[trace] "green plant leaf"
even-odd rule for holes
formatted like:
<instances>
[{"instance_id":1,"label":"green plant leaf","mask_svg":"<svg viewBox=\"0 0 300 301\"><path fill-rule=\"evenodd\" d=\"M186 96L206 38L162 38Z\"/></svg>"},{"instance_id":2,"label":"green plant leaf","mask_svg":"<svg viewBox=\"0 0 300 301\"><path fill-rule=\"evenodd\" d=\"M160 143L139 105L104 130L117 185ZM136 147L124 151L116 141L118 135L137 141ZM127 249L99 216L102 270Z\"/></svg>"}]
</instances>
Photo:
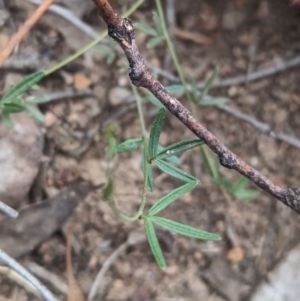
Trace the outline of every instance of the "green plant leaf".
<instances>
[{"instance_id":1,"label":"green plant leaf","mask_svg":"<svg viewBox=\"0 0 300 301\"><path fill-rule=\"evenodd\" d=\"M157 153L159 138L161 133L164 120L165 116L165 108L161 108L158 112L151 127L149 141L148 150L149 158L148 157L149 160L154 159Z\"/></svg>"},{"instance_id":2,"label":"green plant leaf","mask_svg":"<svg viewBox=\"0 0 300 301\"><path fill-rule=\"evenodd\" d=\"M158 153L156 157L158 159L163 159L176 155L185 151L196 147L205 144L203 143L205 142L200 139L188 139L190 140L186 140L175 143L167 147L163 150Z\"/></svg>"},{"instance_id":3,"label":"green plant leaf","mask_svg":"<svg viewBox=\"0 0 300 301\"><path fill-rule=\"evenodd\" d=\"M216 178L218 179L213 179L214 182L219 185L223 186L228 192L232 194L233 190L233 185L228 179L224 178Z\"/></svg>"},{"instance_id":4,"label":"green plant leaf","mask_svg":"<svg viewBox=\"0 0 300 301\"><path fill-rule=\"evenodd\" d=\"M156 37L152 38L147 42L146 47L149 49L155 48L162 40L163 39L160 35L159 37Z\"/></svg>"},{"instance_id":5,"label":"green plant leaf","mask_svg":"<svg viewBox=\"0 0 300 301\"><path fill-rule=\"evenodd\" d=\"M149 101L154 105L160 109L160 108L164 108L163 104L151 93L148 91L146 91L146 96Z\"/></svg>"},{"instance_id":6,"label":"green plant leaf","mask_svg":"<svg viewBox=\"0 0 300 301\"><path fill-rule=\"evenodd\" d=\"M203 95L206 94L207 91L212 87L213 83L218 75L219 73L219 68L216 66L210 78L206 81L205 85L202 90L202 93Z\"/></svg>"},{"instance_id":7,"label":"green plant leaf","mask_svg":"<svg viewBox=\"0 0 300 301\"><path fill-rule=\"evenodd\" d=\"M149 243L150 247L150 248L159 267L163 270L166 268L166 263L160 246L156 235L155 230L151 221L149 218L145 217L144 222L147 239Z\"/></svg>"},{"instance_id":8,"label":"green plant leaf","mask_svg":"<svg viewBox=\"0 0 300 301\"><path fill-rule=\"evenodd\" d=\"M155 26L156 31L159 36L163 36L162 20L160 19L159 15L155 12L153 12L153 19Z\"/></svg>"},{"instance_id":9,"label":"green plant leaf","mask_svg":"<svg viewBox=\"0 0 300 301\"><path fill-rule=\"evenodd\" d=\"M33 86L38 82L46 75L44 71L38 71L25 77L18 83L13 86L9 90L3 97L1 100L2 103L9 103L11 102L29 89Z\"/></svg>"},{"instance_id":10,"label":"green plant leaf","mask_svg":"<svg viewBox=\"0 0 300 301\"><path fill-rule=\"evenodd\" d=\"M5 103L7 104L3 104L3 110L9 114L12 113L19 113L25 111L25 107L23 105L12 103Z\"/></svg>"},{"instance_id":11,"label":"green plant leaf","mask_svg":"<svg viewBox=\"0 0 300 301\"><path fill-rule=\"evenodd\" d=\"M25 104L25 109L29 115L36 119L38 121L42 123L45 123L45 116L34 106L30 104Z\"/></svg>"},{"instance_id":12,"label":"green plant leaf","mask_svg":"<svg viewBox=\"0 0 300 301\"><path fill-rule=\"evenodd\" d=\"M241 200L252 199L256 197L257 196L257 192L253 190L244 189L237 191L232 194L237 198Z\"/></svg>"},{"instance_id":13,"label":"green plant leaf","mask_svg":"<svg viewBox=\"0 0 300 301\"><path fill-rule=\"evenodd\" d=\"M194 102L198 102L199 101L199 97L200 93L198 88L197 85L196 79L193 75L190 80L191 80L191 91L192 97Z\"/></svg>"},{"instance_id":14,"label":"green plant leaf","mask_svg":"<svg viewBox=\"0 0 300 301\"><path fill-rule=\"evenodd\" d=\"M148 35L156 37L157 35L157 33L155 29L144 23L142 23L136 22L138 23L134 23L135 28L136 28L145 33Z\"/></svg>"},{"instance_id":15,"label":"green plant leaf","mask_svg":"<svg viewBox=\"0 0 300 301\"><path fill-rule=\"evenodd\" d=\"M179 96L183 94L184 92L184 87L181 85L170 85L172 86L167 86L166 88L169 92L170 93L175 96Z\"/></svg>"},{"instance_id":16,"label":"green plant leaf","mask_svg":"<svg viewBox=\"0 0 300 301\"><path fill-rule=\"evenodd\" d=\"M200 99L199 104L203 105L204 106L211 106L225 104L227 101L228 103L228 98L222 97L214 97L208 96L204 96L202 97L204 98Z\"/></svg>"},{"instance_id":17,"label":"green plant leaf","mask_svg":"<svg viewBox=\"0 0 300 301\"><path fill-rule=\"evenodd\" d=\"M171 156L166 158L166 160L167 160L177 165L181 164L181 161L177 156L173 155ZM157 149L158 153L159 153L163 152L165 149L164 147L159 144L158 147L158 151Z\"/></svg>"},{"instance_id":18,"label":"green plant leaf","mask_svg":"<svg viewBox=\"0 0 300 301\"><path fill-rule=\"evenodd\" d=\"M238 191L244 189L248 183L250 181L247 178L242 176L234 186L234 188L233 186L234 191Z\"/></svg>"},{"instance_id":19,"label":"green plant leaf","mask_svg":"<svg viewBox=\"0 0 300 301\"><path fill-rule=\"evenodd\" d=\"M50 98L48 95L43 95L45 96L35 97L28 97L25 101L26 103L33 104L40 104L49 102Z\"/></svg>"},{"instance_id":20,"label":"green plant leaf","mask_svg":"<svg viewBox=\"0 0 300 301\"><path fill-rule=\"evenodd\" d=\"M149 164L148 168L148 185L151 192L153 192L155 189L155 184L154 180L153 171L151 164L150 165L148 162L145 164Z\"/></svg>"},{"instance_id":21,"label":"green plant leaf","mask_svg":"<svg viewBox=\"0 0 300 301\"><path fill-rule=\"evenodd\" d=\"M216 234L215 234L208 232L183 224L170 220L163 218L155 216L152 216L151 219L152 222L166 229L179 234L189 237L202 240L211 240L216 241L222 239Z\"/></svg>"},{"instance_id":22,"label":"green plant leaf","mask_svg":"<svg viewBox=\"0 0 300 301\"><path fill-rule=\"evenodd\" d=\"M160 170L171 176L184 182L188 182L197 181L199 180L197 179L191 175L180 169L163 161L163 160L158 159L154 161L156 162L156 164Z\"/></svg>"},{"instance_id":23,"label":"green plant leaf","mask_svg":"<svg viewBox=\"0 0 300 301\"><path fill-rule=\"evenodd\" d=\"M13 123L8 113L4 111L3 110L2 115L3 120L4 124L8 127L6 128L11 128L13 127Z\"/></svg>"},{"instance_id":24,"label":"green plant leaf","mask_svg":"<svg viewBox=\"0 0 300 301\"><path fill-rule=\"evenodd\" d=\"M116 153L121 153L126 152L139 148L143 143L143 139L141 138L134 138L125 141L119 144L117 148Z\"/></svg>"},{"instance_id":25,"label":"green plant leaf","mask_svg":"<svg viewBox=\"0 0 300 301\"><path fill-rule=\"evenodd\" d=\"M170 193L163 197L159 200L149 209L148 214L150 216L152 216L158 213L189 191L193 190L199 183L199 181L195 181L186 184L170 192Z\"/></svg>"},{"instance_id":26,"label":"green plant leaf","mask_svg":"<svg viewBox=\"0 0 300 301\"><path fill-rule=\"evenodd\" d=\"M38 91L40 88L40 86L36 84L34 85L30 88L30 89Z\"/></svg>"}]
</instances>

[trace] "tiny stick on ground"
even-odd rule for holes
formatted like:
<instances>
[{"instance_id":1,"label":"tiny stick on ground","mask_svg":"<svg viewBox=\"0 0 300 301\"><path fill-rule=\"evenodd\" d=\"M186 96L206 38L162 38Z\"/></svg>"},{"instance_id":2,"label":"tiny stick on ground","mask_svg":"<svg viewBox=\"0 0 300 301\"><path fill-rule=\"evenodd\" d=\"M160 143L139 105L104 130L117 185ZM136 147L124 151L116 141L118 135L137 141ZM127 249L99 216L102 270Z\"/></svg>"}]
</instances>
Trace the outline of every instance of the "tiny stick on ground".
<instances>
[{"instance_id":1,"label":"tiny stick on ground","mask_svg":"<svg viewBox=\"0 0 300 301\"><path fill-rule=\"evenodd\" d=\"M246 163L223 144L209 131L199 122L195 118L174 96L170 94L160 82L154 78L148 69L145 62L138 49L135 38L133 24L129 19L119 17L114 11L107 0L93 0L100 12L101 16L108 26L108 33L122 48L129 62L129 76L133 84L138 87L142 87L148 90L176 117L198 137L204 141L207 145L218 157L221 165L229 169L234 169L242 175L246 177L262 189L268 192L277 199L300 214L300 189L294 188L283 188L276 185L269 179L263 175L258 171Z\"/></svg>"},{"instance_id":2,"label":"tiny stick on ground","mask_svg":"<svg viewBox=\"0 0 300 301\"><path fill-rule=\"evenodd\" d=\"M33 14L23 25L19 30L12 38L9 42L0 52L0 68L3 64L8 58L14 49L19 43L28 33L31 29L38 21L41 17L47 10L48 8L55 0L45 0L36 10Z\"/></svg>"}]
</instances>

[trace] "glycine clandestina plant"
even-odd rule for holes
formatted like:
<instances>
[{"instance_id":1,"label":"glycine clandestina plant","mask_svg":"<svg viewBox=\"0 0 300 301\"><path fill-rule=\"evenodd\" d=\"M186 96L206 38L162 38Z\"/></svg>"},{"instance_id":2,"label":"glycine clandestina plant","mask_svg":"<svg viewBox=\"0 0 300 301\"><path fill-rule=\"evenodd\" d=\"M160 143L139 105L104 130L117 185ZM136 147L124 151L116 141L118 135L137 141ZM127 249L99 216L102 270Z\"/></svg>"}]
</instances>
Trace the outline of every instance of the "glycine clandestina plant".
<instances>
[{"instance_id":1,"label":"glycine clandestina plant","mask_svg":"<svg viewBox=\"0 0 300 301\"><path fill-rule=\"evenodd\" d=\"M153 223L168 230L188 237L203 240L220 240L219 236L215 234L200 230L190 226L157 216L157 214L170 205L175 201L186 193L194 189L200 182L199 180L174 165L180 163L179 159L176 155L185 151L199 146L203 144L202 139L194 139L184 140L173 144L165 148L159 145L159 139L162 129L165 116L165 108L160 108L155 118L151 128L149 139L145 138L132 138L118 145L116 153L121 153L133 150L138 148L144 145L142 164L144 175L144 184L142 196L141 205L137 213L132 217L126 217L118 210L111 193L109 198L108 190L112 191L112 183L110 180L105 193L110 205L115 213L126 221L132 222L139 218L143 219L147 238L152 252L159 267L162 269L166 269L166 263L155 232ZM172 191L160 199L150 208L145 215L144 210L146 202L146 193L148 188L153 192L155 188L152 167L154 163L164 173L185 183L184 185Z\"/></svg>"}]
</instances>

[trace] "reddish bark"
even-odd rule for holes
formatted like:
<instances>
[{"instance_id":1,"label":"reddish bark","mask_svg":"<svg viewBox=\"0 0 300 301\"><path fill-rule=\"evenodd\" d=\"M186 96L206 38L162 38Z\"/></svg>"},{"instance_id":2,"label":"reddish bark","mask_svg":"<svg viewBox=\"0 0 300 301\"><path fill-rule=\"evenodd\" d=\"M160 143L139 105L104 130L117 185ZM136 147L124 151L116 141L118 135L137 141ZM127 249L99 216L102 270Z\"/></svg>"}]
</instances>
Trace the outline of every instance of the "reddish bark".
<instances>
[{"instance_id":1,"label":"reddish bark","mask_svg":"<svg viewBox=\"0 0 300 301\"><path fill-rule=\"evenodd\" d=\"M191 114L176 98L169 93L159 81L154 78L148 69L138 49L135 38L133 24L128 18L120 18L114 11L107 0L92 0L99 10L101 15L108 26L108 33L122 48L129 62L129 75L133 84L138 87L143 87L147 89L157 97L164 106L186 126L198 137L203 140L212 151L217 154L221 165L227 168L235 170L250 180L262 189L268 192L277 199L300 214L300 189L294 188L284 188L277 186L259 172L247 164L240 158L225 146L209 131L199 122Z\"/></svg>"}]
</instances>

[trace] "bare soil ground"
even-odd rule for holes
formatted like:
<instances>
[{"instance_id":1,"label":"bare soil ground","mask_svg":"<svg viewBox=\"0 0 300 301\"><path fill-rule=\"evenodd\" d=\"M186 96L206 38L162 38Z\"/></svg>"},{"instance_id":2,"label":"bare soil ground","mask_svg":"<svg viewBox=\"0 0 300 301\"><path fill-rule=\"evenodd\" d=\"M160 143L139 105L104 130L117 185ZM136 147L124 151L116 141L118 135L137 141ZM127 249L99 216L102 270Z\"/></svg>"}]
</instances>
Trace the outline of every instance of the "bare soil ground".
<instances>
[{"instance_id":1,"label":"bare soil ground","mask_svg":"<svg viewBox=\"0 0 300 301\"><path fill-rule=\"evenodd\" d=\"M183 167L201 180L201 186L175 203L162 216L218 234L223 238L218 242L199 242L158 230L159 236L168 264L167 270L163 272L158 269L145 240L128 247L113 263L103 279L101 294L95 300L178 300L242 301L250 300L257 286L268 278L268 274L289 252L299 241L299 216L259 189L255 199L247 201L236 200L213 183L206 171L199 152L193 151L183 157ZM46 115L44 158L39 183L43 198L55 195L64 187L80 178L96 184L105 183L108 164L106 157L107 143L105 136L108 125L113 125L116 137L119 141L142 136L135 105L128 96L132 94L127 75L119 71L125 61L123 54L118 54L114 62L109 65L96 51L76 61L41 82L40 94L91 89L91 95L77 99L69 98L43 105L41 109ZM220 67L220 78L240 75L290 59L299 52L300 17L295 7L290 7L287 1L230 0L198 1L176 1L176 26L185 32L201 33L211 39L211 44L199 44L174 35L173 40L186 76L194 76L200 81L207 79L216 65ZM126 224L116 218L102 198L102 192L98 190L89 195L67 222L73 224L73 267L76 279L83 293L87 296L96 275L111 254L131 236L143 237L142 223ZM215 107L198 107L201 122L236 153L279 185L299 188L300 168L300 150L269 137ZM229 105L271 125L276 131L300 138L300 100L299 67L269 77L239 85L212 89L211 94L229 97ZM41 68L59 61L90 40L61 17L47 13L21 44L15 57L24 53L38 53ZM131 214L138 208L142 182L140 167L141 152L136 151L116 157L110 164L115 180L116 199L124 212ZM20 261L33 261L66 280L65 246L65 226ZM0 42L4 43L26 18L34 7L25 1L6 1L11 20L1 29ZM145 49L147 37L138 31L137 40L145 57L152 65L176 74L173 65L166 60L166 45L162 44L154 50ZM168 113L160 143L167 145L193 135ZM0 300L37 300L33 296L17 286L5 276L0 276ZM157 190L149 196L149 206L166 193L180 185L155 169ZM145 1L141 8L131 16L132 20L151 24L155 1ZM104 29L104 25L93 9L77 13L99 32ZM8 79L28 74L28 69L0 71L1 90L6 88ZM146 103L144 108L148 130L154 117L154 107ZM234 181L240 177L234 172L222 169L221 174ZM112 1L112 4L118 11L124 10L124 1ZM182 96L181 101L188 106L187 100ZM169 83L167 79L161 78L165 85ZM31 203L37 200L29 197Z\"/></svg>"}]
</instances>

